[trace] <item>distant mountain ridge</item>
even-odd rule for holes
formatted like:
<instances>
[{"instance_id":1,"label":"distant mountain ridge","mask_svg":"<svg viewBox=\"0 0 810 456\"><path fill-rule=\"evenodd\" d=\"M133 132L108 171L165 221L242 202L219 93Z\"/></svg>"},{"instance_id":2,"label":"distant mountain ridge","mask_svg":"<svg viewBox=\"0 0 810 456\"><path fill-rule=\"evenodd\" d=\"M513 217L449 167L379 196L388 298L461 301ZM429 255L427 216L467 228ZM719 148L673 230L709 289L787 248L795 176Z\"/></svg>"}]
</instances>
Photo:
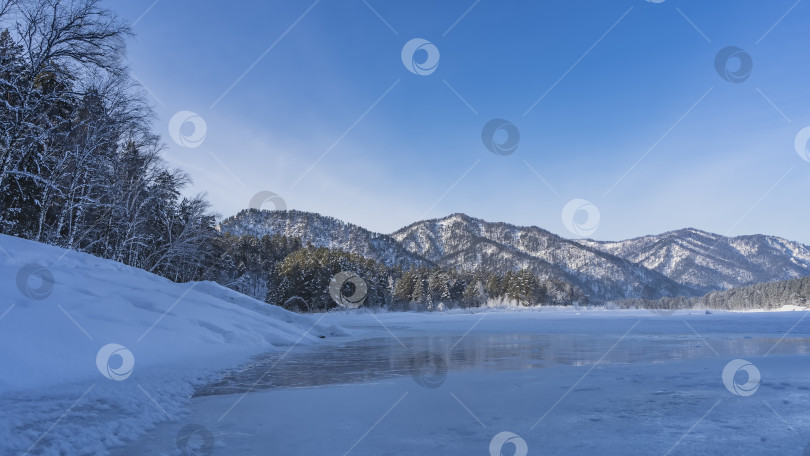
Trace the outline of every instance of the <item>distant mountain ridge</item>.
<instances>
[{"instance_id":1,"label":"distant mountain ridge","mask_svg":"<svg viewBox=\"0 0 810 456\"><path fill-rule=\"evenodd\" d=\"M702 294L711 291L741 287L763 282L786 280L810 275L810 247L774 236L754 235L727 237L691 228L687 228L656 235L650 235L618 242L578 241L583 244L610 253L664 274L680 284L694 289Z\"/></svg>"},{"instance_id":2,"label":"distant mountain ridge","mask_svg":"<svg viewBox=\"0 0 810 456\"><path fill-rule=\"evenodd\" d=\"M647 299L692 294L692 290L678 284L659 273L637 265L616 256L563 238L537 227L519 227L504 223L491 223L462 214L454 214L444 218L417 222L392 234L407 250L424 257L440 266L471 270L481 267L499 272L514 269L526 268L543 278L558 278L579 286L591 297L600 300L622 299L632 297L643 297Z\"/></svg>"},{"instance_id":3,"label":"distant mountain ridge","mask_svg":"<svg viewBox=\"0 0 810 456\"><path fill-rule=\"evenodd\" d=\"M284 211L267 211L248 209L224 220L220 224L220 230L236 235L251 235L259 237L265 234L273 235L277 234L300 238L304 245L309 243L317 247L337 248L372 259L391 267L399 265L405 269L422 266L432 266L431 262L406 250L395 240L388 235L372 232L364 228L334 218L313 213L294 210Z\"/></svg>"},{"instance_id":4,"label":"distant mountain ridge","mask_svg":"<svg viewBox=\"0 0 810 456\"><path fill-rule=\"evenodd\" d=\"M471 270L481 268L500 273L525 268L544 278L563 280L579 287L595 302L632 298L655 299L664 297L701 295L707 292L810 275L810 247L773 236L757 235L730 238L690 228L615 242L565 239L539 227L522 227L500 222L489 222L462 214L416 222L389 235L372 232L364 228L329 217L301 211L271 211L245 210L221 222L220 230L237 235L249 234L257 236L279 234L301 238L304 243L320 247L337 248L373 259L388 266L414 267L433 266Z\"/></svg>"}]
</instances>

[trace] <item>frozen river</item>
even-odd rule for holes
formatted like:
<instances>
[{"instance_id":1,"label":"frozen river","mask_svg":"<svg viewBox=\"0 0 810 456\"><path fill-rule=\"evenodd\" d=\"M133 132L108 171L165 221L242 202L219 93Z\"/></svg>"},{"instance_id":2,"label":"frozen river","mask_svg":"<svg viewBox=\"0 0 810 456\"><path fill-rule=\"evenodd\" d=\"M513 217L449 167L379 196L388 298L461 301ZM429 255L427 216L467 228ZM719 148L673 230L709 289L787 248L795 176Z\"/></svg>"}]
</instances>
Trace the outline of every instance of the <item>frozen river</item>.
<instances>
[{"instance_id":1,"label":"frozen river","mask_svg":"<svg viewBox=\"0 0 810 456\"><path fill-rule=\"evenodd\" d=\"M158 426L142 439L115 450L113 454L186 454L395 455L493 455L605 454L638 455L752 454L801 455L810 440L810 319L804 320L804 312L723 314L683 313L663 317L646 312L552 311L461 314L328 314L323 321L343 325L354 335L319 347L295 347L257 357L243 366L223 373L222 378L198 387L189 403L189 415Z\"/></svg>"}]
</instances>

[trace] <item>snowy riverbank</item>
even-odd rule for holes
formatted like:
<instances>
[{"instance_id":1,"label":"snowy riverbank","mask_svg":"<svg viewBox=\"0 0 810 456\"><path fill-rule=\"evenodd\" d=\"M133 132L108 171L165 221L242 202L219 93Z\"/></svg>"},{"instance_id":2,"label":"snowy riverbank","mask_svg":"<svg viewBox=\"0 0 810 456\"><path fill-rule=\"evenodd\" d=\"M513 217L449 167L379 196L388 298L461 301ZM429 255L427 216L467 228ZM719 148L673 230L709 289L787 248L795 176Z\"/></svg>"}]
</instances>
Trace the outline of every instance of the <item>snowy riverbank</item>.
<instances>
[{"instance_id":1,"label":"snowy riverbank","mask_svg":"<svg viewBox=\"0 0 810 456\"><path fill-rule=\"evenodd\" d=\"M315 323L317 317L299 315L259 302L210 282L178 284L146 272L95 257L0 234L0 293L3 297L0 309L0 408L0 445L2 454L102 454L106 446L137 437L157 422L178 418L195 385L220 369L245 361L254 354L285 349L291 346L323 343L321 338L347 334L339 327Z\"/></svg>"}]
</instances>

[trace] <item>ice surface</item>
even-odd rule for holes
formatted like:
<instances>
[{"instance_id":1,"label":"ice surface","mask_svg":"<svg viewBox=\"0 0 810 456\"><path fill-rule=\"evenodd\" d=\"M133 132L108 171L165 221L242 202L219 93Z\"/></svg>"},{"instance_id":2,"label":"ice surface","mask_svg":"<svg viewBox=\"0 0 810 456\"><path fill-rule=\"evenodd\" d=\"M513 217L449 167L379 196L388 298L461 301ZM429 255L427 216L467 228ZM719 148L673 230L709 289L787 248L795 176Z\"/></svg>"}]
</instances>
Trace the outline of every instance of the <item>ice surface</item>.
<instances>
[{"instance_id":1,"label":"ice surface","mask_svg":"<svg viewBox=\"0 0 810 456\"><path fill-rule=\"evenodd\" d=\"M303 348L280 358L276 354L257 358L243 368L231 370L226 380L201 388L189 404L189 414L178 422L162 424L144 439L114 450L113 454L178 454L175 435L188 423L200 424L214 436L214 454L460 455L487 454L492 437L505 430L519 435L527 444L528 454L575 455L800 454L810 440L810 415L805 407L810 385L808 324L804 312L760 313L677 313L665 318L641 311L527 311L468 314L329 314L324 321L340 324L368 337L327 347ZM728 361L744 357L759 369L763 377L755 395L737 397L724 386L722 372ZM447 359L447 374L436 388L428 387L412 378L409 360L425 350ZM501 454L508 455L515 448L507 445Z\"/></svg>"}]
</instances>

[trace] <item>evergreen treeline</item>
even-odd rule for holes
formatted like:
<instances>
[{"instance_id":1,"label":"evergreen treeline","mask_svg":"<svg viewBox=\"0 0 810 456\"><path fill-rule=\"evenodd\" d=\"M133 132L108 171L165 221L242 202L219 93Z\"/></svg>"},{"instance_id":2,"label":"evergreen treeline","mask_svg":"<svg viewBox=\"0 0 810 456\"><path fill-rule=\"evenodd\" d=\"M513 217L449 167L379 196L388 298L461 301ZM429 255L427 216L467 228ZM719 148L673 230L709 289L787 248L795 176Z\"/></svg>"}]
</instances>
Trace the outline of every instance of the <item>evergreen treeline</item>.
<instances>
[{"instance_id":1,"label":"evergreen treeline","mask_svg":"<svg viewBox=\"0 0 810 456\"><path fill-rule=\"evenodd\" d=\"M181 198L180 193L189 180L183 172L169 169L159 155L161 145L151 126L154 117L137 85L131 80L124 62L124 41L131 32L112 12L101 7L97 0L0 0L0 203L0 232L82 251L135 266L180 281L195 279L211 260L210 242L215 221L204 198Z\"/></svg>"},{"instance_id":2,"label":"evergreen treeline","mask_svg":"<svg viewBox=\"0 0 810 456\"><path fill-rule=\"evenodd\" d=\"M302 247L300 239L294 238L288 238L284 236L264 236L260 238L252 236L235 236L228 233L214 236L212 242L215 261L205 274L204 279L213 281L242 293L263 300L268 291L268 278L275 276L277 265L289 255Z\"/></svg>"},{"instance_id":3,"label":"evergreen treeline","mask_svg":"<svg viewBox=\"0 0 810 456\"><path fill-rule=\"evenodd\" d=\"M773 309L788 305L807 306L810 299L810 276L783 281L759 283L754 285L722 291L715 291L700 297L687 298L683 297L661 299L652 301L646 300L624 300L616 304L623 308L638 308L671 310L680 309L715 309L736 310Z\"/></svg>"},{"instance_id":4,"label":"evergreen treeline","mask_svg":"<svg viewBox=\"0 0 810 456\"><path fill-rule=\"evenodd\" d=\"M404 270L400 267L389 267L370 259L340 250L301 245L300 240L279 236L235 236L226 234L217 238L216 252L225 252L208 278L258 299L296 311L325 311L337 306L329 293L330 280L341 271L350 271L361 277L368 287L364 306L397 310L441 310L453 307L477 307L492 303L505 303L528 306L545 305L566 305L587 302L582 291L565 282L540 280L528 270L512 271L502 275L483 271L467 272L437 268L420 267Z\"/></svg>"},{"instance_id":5,"label":"evergreen treeline","mask_svg":"<svg viewBox=\"0 0 810 456\"><path fill-rule=\"evenodd\" d=\"M266 296L266 302L284 307L290 310L303 311L312 311L327 310L337 306L329 292L330 281L340 271L349 271L361 277L367 285L367 293L364 305L374 307L388 307L391 302L390 288L395 281L399 271L358 255L338 250L308 246L290 254L276 267L275 274L268 276L268 285L269 291Z\"/></svg>"}]
</instances>

